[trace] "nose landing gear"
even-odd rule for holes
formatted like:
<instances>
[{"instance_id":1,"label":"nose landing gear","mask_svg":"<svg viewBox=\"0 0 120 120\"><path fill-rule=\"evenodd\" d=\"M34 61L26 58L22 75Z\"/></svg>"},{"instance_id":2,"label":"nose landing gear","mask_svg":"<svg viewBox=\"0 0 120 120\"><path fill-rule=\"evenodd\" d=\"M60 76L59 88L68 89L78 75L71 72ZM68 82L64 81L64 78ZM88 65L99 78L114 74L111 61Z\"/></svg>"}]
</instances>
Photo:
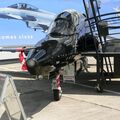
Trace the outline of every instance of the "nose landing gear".
<instances>
[{"instance_id":1,"label":"nose landing gear","mask_svg":"<svg viewBox=\"0 0 120 120\"><path fill-rule=\"evenodd\" d=\"M55 101L61 100L60 99L62 95L62 92L60 84L61 78L60 79L60 74L58 74L55 79L52 80L52 85L53 97Z\"/></svg>"},{"instance_id":2,"label":"nose landing gear","mask_svg":"<svg viewBox=\"0 0 120 120\"><path fill-rule=\"evenodd\" d=\"M56 101L59 101L62 95L61 82L62 77L60 76L62 76L60 72L58 70L57 72L55 71L53 72L51 72L49 76L49 80L51 80L52 86L53 99Z\"/></svg>"}]
</instances>

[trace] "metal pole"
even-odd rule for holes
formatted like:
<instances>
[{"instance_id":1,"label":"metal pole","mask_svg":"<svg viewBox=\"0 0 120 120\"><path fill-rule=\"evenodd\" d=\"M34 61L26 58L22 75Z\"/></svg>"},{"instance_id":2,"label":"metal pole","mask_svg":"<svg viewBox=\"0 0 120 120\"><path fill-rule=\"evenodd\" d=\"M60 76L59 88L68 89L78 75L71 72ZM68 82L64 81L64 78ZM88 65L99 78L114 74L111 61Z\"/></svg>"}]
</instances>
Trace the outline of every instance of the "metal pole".
<instances>
[{"instance_id":1,"label":"metal pole","mask_svg":"<svg viewBox=\"0 0 120 120\"><path fill-rule=\"evenodd\" d=\"M86 14L88 23L89 25L91 34L93 35L93 34L90 21L89 18L87 7L85 1L86 0L83 0L83 2L85 9Z\"/></svg>"},{"instance_id":2,"label":"metal pole","mask_svg":"<svg viewBox=\"0 0 120 120\"><path fill-rule=\"evenodd\" d=\"M93 5L94 0L90 0L90 2L93 14L95 21L95 22L97 29L99 38L102 46L103 46L103 44L102 39L100 35L100 30L98 24L98 18L95 11L94 4ZM103 52L103 47L102 50Z\"/></svg>"}]
</instances>

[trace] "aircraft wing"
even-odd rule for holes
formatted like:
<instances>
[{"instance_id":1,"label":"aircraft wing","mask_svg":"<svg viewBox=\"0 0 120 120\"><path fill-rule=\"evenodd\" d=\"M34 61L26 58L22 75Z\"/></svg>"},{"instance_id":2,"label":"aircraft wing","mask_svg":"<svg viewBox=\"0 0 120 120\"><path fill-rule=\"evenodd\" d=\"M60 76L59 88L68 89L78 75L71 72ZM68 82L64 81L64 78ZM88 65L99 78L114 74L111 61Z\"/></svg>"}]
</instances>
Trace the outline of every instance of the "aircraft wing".
<instances>
[{"instance_id":1,"label":"aircraft wing","mask_svg":"<svg viewBox=\"0 0 120 120\"><path fill-rule=\"evenodd\" d=\"M54 21L55 14L53 13L49 13L51 12L40 10L42 11L32 11L32 9L30 14L30 10L24 10L18 9L14 9L14 13L13 10L12 12L13 8L0 8L0 18L7 19L12 19L21 20L26 23L27 27L34 29L34 30L39 29L44 31L45 33L46 31L49 27L49 26L52 21L53 19Z\"/></svg>"},{"instance_id":2,"label":"aircraft wing","mask_svg":"<svg viewBox=\"0 0 120 120\"><path fill-rule=\"evenodd\" d=\"M19 52L23 51L23 48L0 48L0 52Z\"/></svg>"},{"instance_id":3,"label":"aircraft wing","mask_svg":"<svg viewBox=\"0 0 120 120\"><path fill-rule=\"evenodd\" d=\"M17 52L24 52L26 55L29 51L30 50L35 48L33 47L24 47L12 48L8 48L0 47L0 52L14 52L12 53Z\"/></svg>"},{"instance_id":4,"label":"aircraft wing","mask_svg":"<svg viewBox=\"0 0 120 120\"><path fill-rule=\"evenodd\" d=\"M44 31L44 32L48 29L50 24L52 20L46 22L42 21L37 21L35 17L31 16L28 16L22 17L18 15L8 14L6 15L2 16L4 15L0 15L0 19L1 18L14 19L21 20L26 23L27 27L29 28L36 29L34 30L39 29Z\"/></svg>"},{"instance_id":5,"label":"aircraft wing","mask_svg":"<svg viewBox=\"0 0 120 120\"><path fill-rule=\"evenodd\" d=\"M48 22L43 22L31 21L27 21L26 23L27 27L37 30L35 29L39 29L45 32L47 31L45 30L48 30L50 23Z\"/></svg>"},{"instance_id":6,"label":"aircraft wing","mask_svg":"<svg viewBox=\"0 0 120 120\"><path fill-rule=\"evenodd\" d=\"M18 15L8 14L6 15L2 16L4 15L0 15L0 18L8 19L12 19L21 20L26 23L27 27L30 28L35 29L33 30L39 29L44 31L44 33L47 29L48 31L49 26L52 21L52 19L48 21L40 20L42 21L38 20L38 22L35 17L31 16L28 16L22 17Z\"/></svg>"}]
</instances>

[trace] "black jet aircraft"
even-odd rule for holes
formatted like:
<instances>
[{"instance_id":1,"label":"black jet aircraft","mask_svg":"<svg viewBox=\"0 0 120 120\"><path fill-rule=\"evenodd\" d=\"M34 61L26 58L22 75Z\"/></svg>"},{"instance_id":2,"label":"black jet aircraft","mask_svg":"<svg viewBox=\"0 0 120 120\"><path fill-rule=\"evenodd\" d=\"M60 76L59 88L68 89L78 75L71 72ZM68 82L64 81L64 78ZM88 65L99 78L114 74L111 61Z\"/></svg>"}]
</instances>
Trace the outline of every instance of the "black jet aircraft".
<instances>
[{"instance_id":1,"label":"black jet aircraft","mask_svg":"<svg viewBox=\"0 0 120 120\"><path fill-rule=\"evenodd\" d=\"M82 14L74 10L65 10L56 16L56 17L51 24L49 28L46 37L41 40L33 47L31 48L13 49L0 49L0 51L6 51L17 52L15 51L21 52L20 57L21 63L23 60L23 54L21 53L25 53L27 57L26 57L24 65L26 65L28 72L33 75L40 76L38 75L43 75L47 73L49 74L50 72L50 79L53 79L52 86L54 97L55 100L59 100L61 95L61 89L60 85L61 77L61 71L62 67L74 62L75 62L75 57L80 54L81 51L88 51L95 50L93 36L89 35L89 31L88 24L85 20L87 18ZM87 43L89 47L86 48L86 47ZM97 43L97 38L96 40L96 45Z\"/></svg>"},{"instance_id":2,"label":"black jet aircraft","mask_svg":"<svg viewBox=\"0 0 120 120\"><path fill-rule=\"evenodd\" d=\"M103 68L103 64L100 63L104 60L98 59L101 58L99 54L107 51L111 51L111 47L113 52L118 51L119 53L119 47L118 40L114 45L112 42L108 43L107 42L108 35L115 35L119 33L109 33L108 28L111 30L120 28L120 27L117 22L119 22L118 16L116 17L117 16L107 17L110 15L115 15L116 13L117 12L111 13L109 13L100 15L99 10L99 4L96 3L97 0L91 1L93 0L90 0L91 5L89 4L85 4L86 15L84 15L74 10L70 9L71 10L66 10L57 15L54 19L50 25L45 37L37 43L34 47L30 48L14 49L0 49L0 51L7 51L16 52L14 51L20 52L20 60L23 64L23 66L24 70L26 66L29 73L36 76L43 75L47 73L49 74L49 79L52 79L52 86L54 98L54 100L59 100L62 92L60 84L62 77L61 71L63 67L71 63L76 62L75 56L82 54L80 52L96 51L95 56L97 60L97 70L98 76L97 80L98 84L97 88L98 92L103 90L102 86L101 86L106 78L107 78L104 73L108 73L110 76L109 68L111 68L111 62L109 58L108 59L108 63L105 55L104 59L106 64L107 71L106 72ZM23 53L25 53L27 57L24 60ZM114 25L116 20L117 21L115 27ZM96 10L98 11L96 15ZM109 77L110 81L111 79L109 75Z\"/></svg>"}]
</instances>

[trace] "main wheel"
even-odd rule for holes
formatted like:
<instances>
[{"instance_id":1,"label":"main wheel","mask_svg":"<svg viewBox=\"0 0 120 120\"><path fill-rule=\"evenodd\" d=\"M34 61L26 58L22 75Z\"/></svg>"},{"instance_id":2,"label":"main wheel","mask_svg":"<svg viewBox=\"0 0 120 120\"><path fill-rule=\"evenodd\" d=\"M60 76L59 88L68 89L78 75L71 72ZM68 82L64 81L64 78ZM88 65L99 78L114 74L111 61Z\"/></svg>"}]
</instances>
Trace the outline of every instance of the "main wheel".
<instances>
[{"instance_id":1,"label":"main wheel","mask_svg":"<svg viewBox=\"0 0 120 120\"><path fill-rule=\"evenodd\" d=\"M56 89L54 89L53 92L53 97L55 101L56 101L60 100L61 96L60 90Z\"/></svg>"}]
</instances>

